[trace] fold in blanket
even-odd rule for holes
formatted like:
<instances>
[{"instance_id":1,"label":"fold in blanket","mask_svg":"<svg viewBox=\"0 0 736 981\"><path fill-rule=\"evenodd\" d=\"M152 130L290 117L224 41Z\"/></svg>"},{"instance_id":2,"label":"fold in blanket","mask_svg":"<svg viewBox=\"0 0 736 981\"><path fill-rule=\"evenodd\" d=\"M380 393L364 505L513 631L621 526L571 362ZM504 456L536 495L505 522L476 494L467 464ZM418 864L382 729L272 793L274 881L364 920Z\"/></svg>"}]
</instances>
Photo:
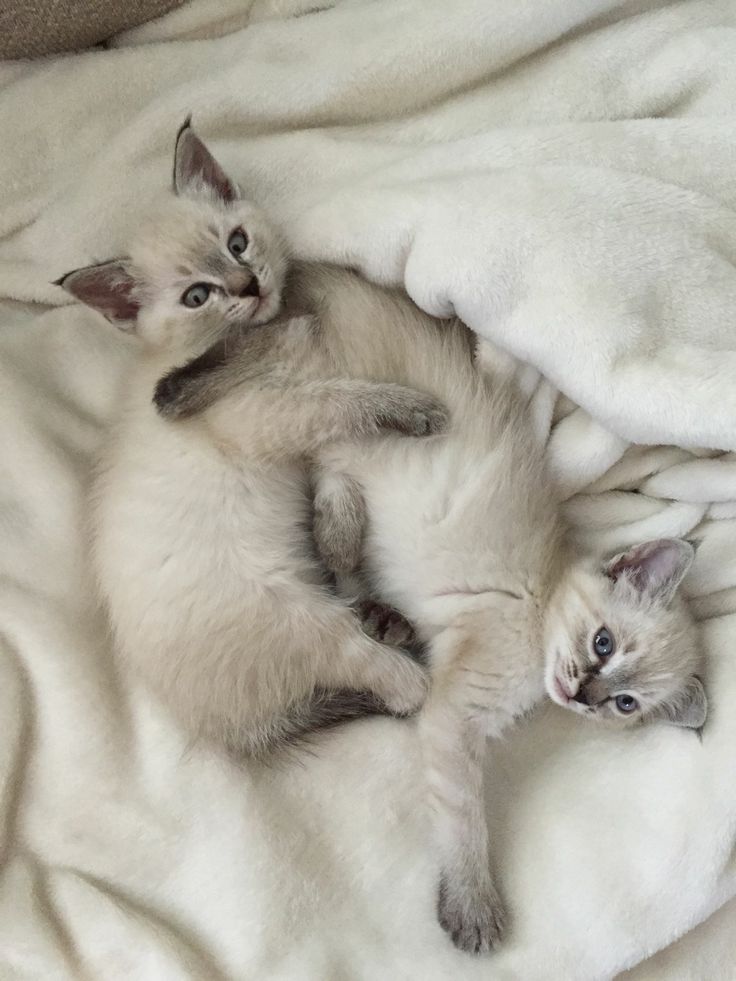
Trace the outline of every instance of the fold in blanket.
<instances>
[{"instance_id":1,"label":"fold in blanket","mask_svg":"<svg viewBox=\"0 0 736 981\"><path fill-rule=\"evenodd\" d=\"M333 4L199 0L124 38L116 50L0 67L0 126L9 137L0 156L0 420L6 464L0 484L0 695L4 728L0 752L0 973L12 977L353 979L401 978L605 979L632 967L631 979L729 977L736 880L732 856L736 830L732 640L736 622L736 403L734 375L736 12L729 0L665 3L624 0L525 1L351 0ZM435 922L435 881L414 725L380 718L344 728L290 769L234 768L203 747L191 746L158 706L114 672L104 620L96 610L85 554L85 499L92 462L114 408L129 344L49 284L66 270L115 255L169 181L172 136L189 111L225 167L282 222L299 254L354 265L372 279L404 286L419 305L440 317L455 313L514 357L541 426L549 430L549 458L577 536L606 550L664 534L702 539L687 587L703 625L712 713L702 739L666 728L620 733L600 731L550 705L489 754L488 819L514 926L506 946L484 962L456 952ZM645 960L721 908L709 922L646 964Z\"/></svg>"}]
</instances>

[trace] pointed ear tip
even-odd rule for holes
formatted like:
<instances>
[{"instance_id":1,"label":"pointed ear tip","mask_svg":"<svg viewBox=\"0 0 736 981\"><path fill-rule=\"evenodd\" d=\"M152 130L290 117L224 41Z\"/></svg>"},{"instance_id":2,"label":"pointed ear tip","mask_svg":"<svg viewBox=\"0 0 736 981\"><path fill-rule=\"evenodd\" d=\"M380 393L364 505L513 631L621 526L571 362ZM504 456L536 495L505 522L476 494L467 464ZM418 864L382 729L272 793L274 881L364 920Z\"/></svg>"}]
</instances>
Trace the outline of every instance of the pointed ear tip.
<instances>
[{"instance_id":1,"label":"pointed ear tip","mask_svg":"<svg viewBox=\"0 0 736 981\"><path fill-rule=\"evenodd\" d=\"M177 144L181 138L187 131L192 130L192 113L190 112L186 117L183 122L178 129L176 139Z\"/></svg>"}]
</instances>

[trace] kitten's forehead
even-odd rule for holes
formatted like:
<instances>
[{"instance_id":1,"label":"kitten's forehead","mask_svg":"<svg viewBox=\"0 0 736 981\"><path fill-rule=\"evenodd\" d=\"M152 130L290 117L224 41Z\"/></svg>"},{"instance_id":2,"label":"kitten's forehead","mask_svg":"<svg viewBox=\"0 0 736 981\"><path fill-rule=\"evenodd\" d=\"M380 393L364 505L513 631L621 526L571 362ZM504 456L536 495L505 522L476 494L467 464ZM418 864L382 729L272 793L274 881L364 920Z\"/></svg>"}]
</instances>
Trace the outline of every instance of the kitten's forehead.
<instances>
[{"instance_id":1,"label":"kitten's forehead","mask_svg":"<svg viewBox=\"0 0 736 981\"><path fill-rule=\"evenodd\" d=\"M134 262L145 270L152 268L160 269L165 262L175 267L184 261L203 256L219 246L223 231L228 222L224 211L206 203L184 198L178 198L172 195L166 202L160 205L158 209L141 228L137 241L130 252Z\"/></svg>"}]
</instances>

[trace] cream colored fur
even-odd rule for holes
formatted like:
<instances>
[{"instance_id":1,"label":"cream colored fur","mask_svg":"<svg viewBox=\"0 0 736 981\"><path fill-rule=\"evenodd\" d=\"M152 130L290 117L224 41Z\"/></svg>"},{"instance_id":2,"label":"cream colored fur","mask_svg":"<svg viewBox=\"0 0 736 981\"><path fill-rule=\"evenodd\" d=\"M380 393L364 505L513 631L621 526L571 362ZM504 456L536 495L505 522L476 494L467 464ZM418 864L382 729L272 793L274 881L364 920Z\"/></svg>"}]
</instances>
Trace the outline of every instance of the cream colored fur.
<instances>
[{"instance_id":1,"label":"cream colored fur","mask_svg":"<svg viewBox=\"0 0 736 981\"><path fill-rule=\"evenodd\" d=\"M487 951L499 941L504 925L503 905L492 881L482 794L482 764L486 737L497 737L548 693L554 701L587 716L624 725L660 716L682 725L701 726L706 715L702 684L694 676L701 654L690 614L674 594L694 555L691 544L674 540L647 543L604 563L577 551L569 543L534 421L519 387L494 366L493 352L485 345L474 359L470 334L458 321L438 322L422 313L400 294L370 286L350 272L310 265L293 268L285 288L286 306L306 311L318 321L318 332L295 320L241 333L212 363L184 367L165 380L166 410L188 415L196 411L221 440L235 441L266 376L352 377L399 384L435 394L451 411L450 431L429 440L385 439L346 444L333 441L316 448L321 478L316 497L321 515L335 501L333 529L346 524L358 487L368 516L360 571L338 562L338 573L361 571L371 590L410 618L429 649L433 688L420 722L440 864L439 918L458 946L471 951ZM613 636L611 652L599 656L593 648L602 628ZM635 698L631 713L617 707L619 695ZM332 531L322 553L334 560Z\"/></svg>"},{"instance_id":2,"label":"cream colored fur","mask_svg":"<svg viewBox=\"0 0 736 981\"><path fill-rule=\"evenodd\" d=\"M415 712L426 694L427 674L411 657L365 634L353 610L329 590L310 535L311 505L306 457L331 440L361 438L394 428L421 436L444 424L445 414L435 399L404 388L329 377L312 338L317 328L309 317L284 317L264 327L280 308L285 262L282 240L251 204L224 199L225 179L190 129L185 126L176 145L192 172L177 166L177 192L136 238L126 259L76 271L63 278L65 288L127 329L136 310L137 357L94 484L91 530L95 573L110 617L119 658L162 696L194 736L206 736L238 753L259 754L317 728L359 714L363 701L373 711L375 698L397 715ZM158 414L152 398L157 380L176 365L193 358L234 325L248 328L259 345L274 330L279 358L301 364L302 382L281 371L214 413L213 420L171 423ZM196 309L183 306L182 297L197 282L213 286L208 300ZM228 236L237 228L247 229L248 249L240 259L228 252ZM260 295L239 295L255 275Z\"/></svg>"},{"instance_id":3,"label":"cream colored fur","mask_svg":"<svg viewBox=\"0 0 736 981\"><path fill-rule=\"evenodd\" d=\"M273 324L274 338L264 350L263 334L240 337L227 362L200 373L185 367L170 378L167 393L184 415L196 409L221 438L231 439L234 422L252 396L253 378L280 365L296 373L319 352L322 372L396 382L439 394L452 413L450 431L429 440L380 439L355 445L335 444L321 448L317 501L320 512L336 511L336 526L355 528L350 507L357 486L368 516L362 547L346 553L361 556L363 585L409 617L431 652L432 692L420 719L441 869L440 919L458 945L469 950L487 950L499 939L503 925L503 908L492 881L483 808L481 766L486 737L500 734L548 693L556 702L590 717L624 725L660 715L689 725L688 707L699 707L702 689L692 677L700 658L695 628L681 600L640 589L623 573L614 583L609 574L619 555L606 565L566 544L564 525L543 463L543 448L520 390L503 376L477 370L469 334L458 322L435 322L399 294L367 285L352 273L320 266L298 266L289 274L288 301L313 311L320 325L319 339L310 334L305 348L284 345L283 328ZM642 708L630 717L612 707L613 688L593 704L581 704L572 697L589 684L606 686L624 659L630 670L626 690L638 694ZM597 629L608 623L620 645L603 666L590 649ZM664 589L675 588L693 556L691 545L661 542L679 560L672 579L656 583ZM331 547L321 550L354 589L356 570L337 560Z\"/></svg>"}]
</instances>

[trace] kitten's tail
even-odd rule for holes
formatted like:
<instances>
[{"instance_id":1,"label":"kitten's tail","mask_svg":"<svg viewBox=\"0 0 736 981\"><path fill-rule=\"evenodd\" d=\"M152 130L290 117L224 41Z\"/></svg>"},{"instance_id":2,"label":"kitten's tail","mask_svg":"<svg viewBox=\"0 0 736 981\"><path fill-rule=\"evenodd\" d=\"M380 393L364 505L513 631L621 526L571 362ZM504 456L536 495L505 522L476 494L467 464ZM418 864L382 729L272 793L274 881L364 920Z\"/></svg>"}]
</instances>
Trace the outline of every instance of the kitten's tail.
<instances>
[{"instance_id":1,"label":"kitten's tail","mask_svg":"<svg viewBox=\"0 0 736 981\"><path fill-rule=\"evenodd\" d=\"M314 735L347 722L376 715L395 716L380 698L370 692L346 689L342 690L317 690L310 699L296 705L287 713L248 735L246 747L239 747L252 757L271 761L273 757L289 753L308 744Z\"/></svg>"}]
</instances>

